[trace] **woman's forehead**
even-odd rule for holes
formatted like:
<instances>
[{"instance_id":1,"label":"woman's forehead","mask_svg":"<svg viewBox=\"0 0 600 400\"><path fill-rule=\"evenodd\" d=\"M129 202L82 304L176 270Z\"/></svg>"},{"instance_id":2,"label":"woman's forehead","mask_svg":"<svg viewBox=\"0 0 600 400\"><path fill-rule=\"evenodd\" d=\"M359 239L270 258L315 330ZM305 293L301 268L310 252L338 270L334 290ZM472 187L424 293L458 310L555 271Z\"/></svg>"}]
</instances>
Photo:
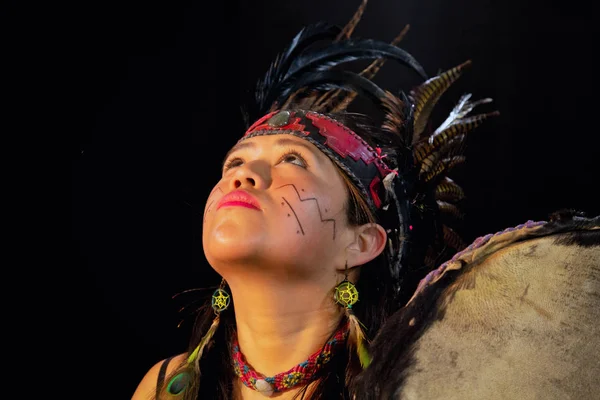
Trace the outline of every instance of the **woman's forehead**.
<instances>
[{"instance_id":1,"label":"woman's forehead","mask_svg":"<svg viewBox=\"0 0 600 400\"><path fill-rule=\"evenodd\" d=\"M228 155L236 151L244 149L269 148L284 147L297 146L302 147L316 155L314 156L328 158L325 154L314 145L307 140L303 139L291 134L279 133L281 134L260 135L249 138L239 142L234 146L231 149L228 153Z\"/></svg>"}]
</instances>

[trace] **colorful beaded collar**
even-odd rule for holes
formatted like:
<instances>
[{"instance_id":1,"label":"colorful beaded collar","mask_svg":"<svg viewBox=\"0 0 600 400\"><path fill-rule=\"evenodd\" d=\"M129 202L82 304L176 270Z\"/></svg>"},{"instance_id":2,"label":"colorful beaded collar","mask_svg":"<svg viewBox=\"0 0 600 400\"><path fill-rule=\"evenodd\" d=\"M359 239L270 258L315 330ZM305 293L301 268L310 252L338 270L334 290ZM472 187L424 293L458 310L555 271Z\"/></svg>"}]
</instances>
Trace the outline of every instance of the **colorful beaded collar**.
<instances>
[{"instance_id":1,"label":"colorful beaded collar","mask_svg":"<svg viewBox=\"0 0 600 400\"><path fill-rule=\"evenodd\" d=\"M313 381L322 367L330 361L332 354L344 344L348 335L349 329L348 323L345 323L337 330L332 338L319 350L314 353L305 361L284 372L268 377L255 371L247 364L243 355L240 350L236 335L232 344L232 355L234 371L237 376L240 377L245 386L257 391L268 397L272 396L275 393L289 390L296 387L300 387Z\"/></svg>"}]
</instances>

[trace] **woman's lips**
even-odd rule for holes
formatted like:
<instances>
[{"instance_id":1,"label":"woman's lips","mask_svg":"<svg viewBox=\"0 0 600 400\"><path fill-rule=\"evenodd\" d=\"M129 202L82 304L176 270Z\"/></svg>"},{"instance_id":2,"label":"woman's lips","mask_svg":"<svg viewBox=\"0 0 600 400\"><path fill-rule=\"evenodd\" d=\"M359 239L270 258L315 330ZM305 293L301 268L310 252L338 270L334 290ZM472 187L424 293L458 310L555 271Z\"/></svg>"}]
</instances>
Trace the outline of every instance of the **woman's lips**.
<instances>
[{"instance_id":1,"label":"woman's lips","mask_svg":"<svg viewBox=\"0 0 600 400\"><path fill-rule=\"evenodd\" d=\"M221 198L218 202L217 209L224 207L230 207L237 206L261 210L259 202L252 196L246 192L241 190L237 190L227 194Z\"/></svg>"}]
</instances>

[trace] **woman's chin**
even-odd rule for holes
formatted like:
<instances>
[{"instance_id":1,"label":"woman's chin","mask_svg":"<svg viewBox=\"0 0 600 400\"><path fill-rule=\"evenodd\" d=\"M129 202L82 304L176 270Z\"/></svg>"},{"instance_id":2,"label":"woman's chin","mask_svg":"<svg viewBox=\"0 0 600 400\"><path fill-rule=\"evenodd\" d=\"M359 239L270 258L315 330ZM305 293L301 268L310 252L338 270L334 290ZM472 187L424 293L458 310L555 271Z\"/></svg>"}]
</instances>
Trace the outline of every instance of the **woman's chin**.
<instances>
[{"instance_id":1,"label":"woman's chin","mask_svg":"<svg viewBox=\"0 0 600 400\"><path fill-rule=\"evenodd\" d=\"M246 263L256 258L260 253L261 244L260 239L257 235L252 235L244 234L239 232L226 235L222 233L214 233L205 237L203 242L204 252L207 259L211 264L216 263Z\"/></svg>"}]
</instances>

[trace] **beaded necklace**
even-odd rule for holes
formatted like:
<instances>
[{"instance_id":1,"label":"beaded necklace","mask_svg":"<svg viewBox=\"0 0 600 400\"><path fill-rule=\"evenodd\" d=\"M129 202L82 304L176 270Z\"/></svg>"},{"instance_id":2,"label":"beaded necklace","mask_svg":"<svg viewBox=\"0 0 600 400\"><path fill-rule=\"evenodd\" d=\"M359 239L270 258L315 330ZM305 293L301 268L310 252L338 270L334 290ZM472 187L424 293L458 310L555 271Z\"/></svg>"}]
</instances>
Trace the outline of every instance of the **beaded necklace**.
<instances>
[{"instance_id":1,"label":"beaded necklace","mask_svg":"<svg viewBox=\"0 0 600 400\"><path fill-rule=\"evenodd\" d=\"M320 369L329 362L334 351L335 351L344 344L349 332L349 323L344 323L335 333L333 337L319 350L312 354L308 359L286 371L269 377L259 373L249 366L239 348L239 345L236 334L232 344L232 355L234 371L237 376L240 377L245 386L257 391L268 397L275 393L285 391L297 387L305 385L313 381Z\"/></svg>"}]
</instances>

